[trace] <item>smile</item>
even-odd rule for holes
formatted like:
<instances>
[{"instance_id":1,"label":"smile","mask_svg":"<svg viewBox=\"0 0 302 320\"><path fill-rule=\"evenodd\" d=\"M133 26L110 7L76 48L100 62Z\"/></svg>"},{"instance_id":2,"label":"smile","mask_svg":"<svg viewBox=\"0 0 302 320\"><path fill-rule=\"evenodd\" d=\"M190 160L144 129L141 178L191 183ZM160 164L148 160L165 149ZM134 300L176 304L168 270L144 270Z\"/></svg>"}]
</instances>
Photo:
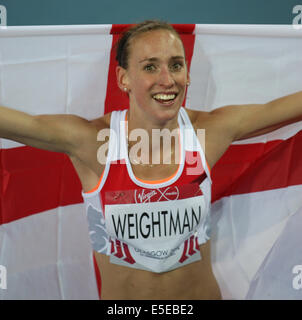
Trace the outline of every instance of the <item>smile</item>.
<instances>
[{"instance_id":1,"label":"smile","mask_svg":"<svg viewBox=\"0 0 302 320\"><path fill-rule=\"evenodd\" d=\"M159 93L152 96L156 101L160 103L167 104L173 103L178 94L174 93Z\"/></svg>"}]
</instances>

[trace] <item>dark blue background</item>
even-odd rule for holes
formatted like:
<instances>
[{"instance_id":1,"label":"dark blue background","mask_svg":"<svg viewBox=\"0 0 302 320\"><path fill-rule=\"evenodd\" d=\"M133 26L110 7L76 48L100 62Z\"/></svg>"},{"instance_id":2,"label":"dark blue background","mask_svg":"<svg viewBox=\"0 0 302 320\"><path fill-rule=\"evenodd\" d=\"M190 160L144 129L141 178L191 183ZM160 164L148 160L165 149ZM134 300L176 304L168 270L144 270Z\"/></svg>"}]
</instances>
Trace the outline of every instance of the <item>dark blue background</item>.
<instances>
[{"instance_id":1,"label":"dark blue background","mask_svg":"<svg viewBox=\"0 0 302 320\"><path fill-rule=\"evenodd\" d=\"M253 24L291 24L294 17L292 10L295 5L302 5L302 0L172 0L71 0L0 0L0 5L4 5L7 10L7 25L45 25L90 24L132 23L141 21L148 18L157 18L165 20L172 23L190 23Z\"/></svg>"}]
</instances>

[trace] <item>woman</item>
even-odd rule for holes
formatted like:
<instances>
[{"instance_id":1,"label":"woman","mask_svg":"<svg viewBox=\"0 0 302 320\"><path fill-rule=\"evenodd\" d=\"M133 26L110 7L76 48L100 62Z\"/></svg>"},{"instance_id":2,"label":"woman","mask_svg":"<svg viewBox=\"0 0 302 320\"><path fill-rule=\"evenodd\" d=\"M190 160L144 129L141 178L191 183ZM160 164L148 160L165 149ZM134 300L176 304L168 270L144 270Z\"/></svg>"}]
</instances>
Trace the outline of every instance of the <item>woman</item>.
<instances>
[{"instance_id":1,"label":"woman","mask_svg":"<svg viewBox=\"0 0 302 320\"><path fill-rule=\"evenodd\" d=\"M45 115L33 116L3 107L0 111L0 136L39 148L65 153L70 157L82 184L94 254L102 279L101 299L221 299L220 291L212 271L210 258L209 217L210 191L211 187L210 170L233 141L264 133L294 121L302 120L302 92L278 99L262 105L228 106L209 112L185 110L181 107L190 78L188 73L183 45L177 32L168 24L155 21L147 21L135 26L123 35L117 48L117 58L119 65L116 71L118 84L121 90L129 95L129 111L111 113L91 121L72 115ZM153 138L155 132L163 132L163 128L174 137L170 146L165 147ZM204 129L205 147L202 138L197 129ZM137 147L136 137L140 137L140 151ZM103 138L110 135L109 143Z\"/></svg>"}]
</instances>

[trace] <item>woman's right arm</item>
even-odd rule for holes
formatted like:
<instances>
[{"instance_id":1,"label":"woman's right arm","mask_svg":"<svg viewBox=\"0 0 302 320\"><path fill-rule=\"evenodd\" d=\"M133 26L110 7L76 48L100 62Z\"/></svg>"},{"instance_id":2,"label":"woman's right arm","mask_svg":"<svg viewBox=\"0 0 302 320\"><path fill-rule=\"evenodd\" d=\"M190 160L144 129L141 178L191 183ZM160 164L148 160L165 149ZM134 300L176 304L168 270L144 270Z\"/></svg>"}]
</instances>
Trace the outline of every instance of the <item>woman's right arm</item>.
<instances>
[{"instance_id":1,"label":"woman's right arm","mask_svg":"<svg viewBox=\"0 0 302 320\"><path fill-rule=\"evenodd\" d=\"M91 122L87 120L74 115L32 115L22 112L4 107L0 107L0 137L16 141L26 145L46 150L65 153L71 156L75 156L81 143L88 135L95 134L95 138L97 133L96 127L94 131Z\"/></svg>"}]
</instances>

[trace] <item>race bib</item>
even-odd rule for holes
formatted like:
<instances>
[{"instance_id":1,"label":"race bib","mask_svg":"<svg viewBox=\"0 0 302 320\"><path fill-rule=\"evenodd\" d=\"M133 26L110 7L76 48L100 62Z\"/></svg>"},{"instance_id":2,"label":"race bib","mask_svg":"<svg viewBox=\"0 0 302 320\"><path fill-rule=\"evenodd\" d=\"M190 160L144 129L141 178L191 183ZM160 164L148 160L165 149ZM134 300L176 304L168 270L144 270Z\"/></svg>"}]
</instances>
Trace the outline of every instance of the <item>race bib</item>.
<instances>
[{"instance_id":1,"label":"race bib","mask_svg":"<svg viewBox=\"0 0 302 320\"><path fill-rule=\"evenodd\" d=\"M105 196L105 212L106 228L111 244L111 262L120 265L157 272L167 271L201 259L197 239L197 229L205 222L206 215L205 200L198 184L190 184L185 186L154 189L142 189L107 192Z\"/></svg>"}]
</instances>

